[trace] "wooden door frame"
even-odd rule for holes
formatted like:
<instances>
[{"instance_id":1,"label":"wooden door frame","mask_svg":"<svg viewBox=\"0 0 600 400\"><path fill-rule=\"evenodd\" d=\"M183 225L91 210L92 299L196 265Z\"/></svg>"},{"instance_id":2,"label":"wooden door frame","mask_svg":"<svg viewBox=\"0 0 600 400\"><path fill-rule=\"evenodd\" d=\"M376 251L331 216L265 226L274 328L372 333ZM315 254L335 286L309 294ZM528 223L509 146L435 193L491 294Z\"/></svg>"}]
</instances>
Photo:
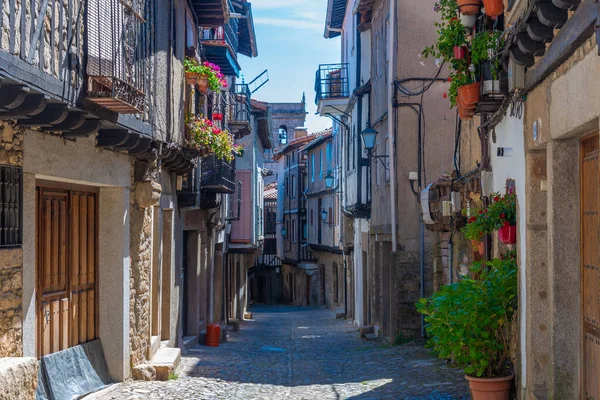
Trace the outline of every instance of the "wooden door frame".
<instances>
[{"instance_id":1,"label":"wooden door frame","mask_svg":"<svg viewBox=\"0 0 600 400\"><path fill-rule=\"evenodd\" d=\"M42 293L40 283L41 270L42 266L41 261L41 243L39 239L41 224L40 202L44 192L66 194L67 206L66 222L68 227L72 227L72 208L71 210L73 192L83 192L95 195L94 214L95 225L94 230L95 239L94 248L94 285L93 283L95 313L94 317L95 331L95 336L99 337L100 328L99 323L99 228L100 222L99 215L100 191L98 187L54 181L42 180L36 180L35 189L35 267L34 281L35 295L35 341L36 357L41 358L43 340L42 336L41 319ZM66 274L66 293L70 303L72 289L71 282L72 244L71 229L67 229L66 235L67 239L66 264L68 270ZM72 331L69 324L68 334L68 343L71 344L72 338ZM69 303L69 321L72 321L72 307Z\"/></svg>"},{"instance_id":2,"label":"wooden door frame","mask_svg":"<svg viewBox=\"0 0 600 400\"><path fill-rule=\"evenodd\" d=\"M595 138L596 142L596 147L600 148L600 137L599 132L592 132L592 133L582 136L579 143L579 193L580 237L580 262L579 266L580 286L580 324L579 347L580 354L579 361L581 373L579 377L580 391L580 399L584 399L586 390L586 347L587 335L590 330L587 325L585 319L585 298L584 287L585 281L583 263L584 265L584 229L583 225L584 199L582 194L584 182L583 181L583 164L585 155L591 152L584 153L584 143ZM600 187L600 163L597 173L597 180L596 184ZM596 331L590 331L600 334L600 328ZM600 149L596 150L599 152L598 157L600 157Z\"/></svg>"}]
</instances>

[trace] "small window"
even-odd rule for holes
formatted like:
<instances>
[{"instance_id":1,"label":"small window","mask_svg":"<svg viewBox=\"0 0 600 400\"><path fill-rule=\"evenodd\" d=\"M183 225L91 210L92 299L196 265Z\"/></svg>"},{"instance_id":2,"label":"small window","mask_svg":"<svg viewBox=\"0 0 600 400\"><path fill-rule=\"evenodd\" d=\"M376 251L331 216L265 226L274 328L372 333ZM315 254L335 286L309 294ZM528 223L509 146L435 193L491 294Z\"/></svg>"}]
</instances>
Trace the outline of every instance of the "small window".
<instances>
[{"instance_id":1,"label":"small window","mask_svg":"<svg viewBox=\"0 0 600 400\"><path fill-rule=\"evenodd\" d=\"M289 191L289 182L288 178L286 178L284 184L284 188L286 196L287 195Z\"/></svg>"},{"instance_id":2,"label":"small window","mask_svg":"<svg viewBox=\"0 0 600 400\"><path fill-rule=\"evenodd\" d=\"M315 181L315 153L311 154L311 182L314 183Z\"/></svg>"},{"instance_id":3,"label":"small window","mask_svg":"<svg viewBox=\"0 0 600 400\"><path fill-rule=\"evenodd\" d=\"M292 165L295 165L296 161L296 152L292 152Z\"/></svg>"},{"instance_id":4,"label":"small window","mask_svg":"<svg viewBox=\"0 0 600 400\"><path fill-rule=\"evenodd\" d=\"M314 226L313 211L313 209L311 209L310 212L310 225L313 226Z\"/></svg>"},{"instance_id":5,"label":"small window","mask_svg":"<svg viewBox=\"0 0 600 400\"><path fill-rule=\"evenodd\" d=\"M288 141L288 136L287 127L284 125L283 125L279 127L279 141L281 145L286 145Z\"/></svg>"},{"instance_id":6,"label":"small window","mask_svg":"<svg viewBox=\"0 0 600 400\"><path fill-rule=\"evenodd\" d=\"M322 180L323 178L323 165L322 150L319 150L319 180Z\"/></svg>"},{"instance_id":7,"label":"small window","mask_svg":"<svg viewBox=\"0 0 600 400\"><path fill-rule=\"evenodd\" d=\"M291 197L295 197L295 191L296 181L296 177L294 176L291 177L291 182L290 193Z\"/></svg>"},{"instance_id":8,"label":"small window","mask_svg":"<svg viewBox=\"0 0 600 400\"><path fill-rule=\"evenodd\" d=\"M296 243L297 234L296 229L296 220L293 220L292 223L292 231L291 233L292 243Z\"/></svg>"}]
</instances>

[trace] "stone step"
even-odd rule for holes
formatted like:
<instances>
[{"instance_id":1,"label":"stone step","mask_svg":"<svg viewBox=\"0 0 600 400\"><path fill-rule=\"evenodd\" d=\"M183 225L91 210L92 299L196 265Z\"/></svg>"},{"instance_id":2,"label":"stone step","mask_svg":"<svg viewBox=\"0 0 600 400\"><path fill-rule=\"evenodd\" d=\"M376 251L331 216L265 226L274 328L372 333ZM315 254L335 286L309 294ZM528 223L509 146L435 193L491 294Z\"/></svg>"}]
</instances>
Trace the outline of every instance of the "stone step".
<instances>
[{"instance_id":1,"label":"stone step","mask_svg":"<svg viewBox=\"0 0 600 400\"><path fill-rule=\"evenodd\" d=\"M378 335L374 333L368 333L363 337L368 341L374 341L378 340Z\"/></svg>"},{"instance_id":2,"label":"stone step","mask_svg":"<svg viewBox=\"0 0 600 400\"><path fill-rule=\"evenodd\" d=\"M194 347L199 343L199 339L198 336L186 336L184 337L183 338L183 347L187 350L188 350Z\"/></svg>"},{"instance_id":3,"label":"stone step","mask_svg":"<svg viewBox=\"0 0 600 400\"><path fill-rule=\"evenodd\" d=\"M161 348L155 355L150 362L149 365L153 367L156 371L156 380L161 381L167 381L171 373L175 371L179 364L181 359L181 350L178 348Z\"/></svg>"}]
</instances>

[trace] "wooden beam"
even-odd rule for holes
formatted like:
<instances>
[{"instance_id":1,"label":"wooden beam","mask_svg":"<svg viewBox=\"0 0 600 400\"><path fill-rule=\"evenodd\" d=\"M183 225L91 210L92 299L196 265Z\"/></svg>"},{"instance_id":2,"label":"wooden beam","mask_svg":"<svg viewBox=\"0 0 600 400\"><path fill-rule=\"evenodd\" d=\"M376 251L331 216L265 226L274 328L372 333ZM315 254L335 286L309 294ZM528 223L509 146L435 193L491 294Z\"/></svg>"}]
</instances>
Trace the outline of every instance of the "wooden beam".
<instances>
[{"instance_id":1,"label":"wooden beam","mask_svg":"<svg viewBox=\"0 0 600 400\"><path fill-rule=\"evenodd\" d=\"M56 132L60 133L68 131L79 128L84 124L86 115L81 111L76 110L74 111L70 111L68 116L60 123L48 128L43 129L44 131L49 132Z\"/></svg>"},{"instance_id":2,"label":"wooden beam","mask_svg":"<svg viewBox=\"0 0 600 400\"><path fill-rule=\"evenodd\" d=\"M11 118L11 119L20 118L37 115L43 111L46 106L48 99L48 97L42 94L28 94L22 104L17 107L13 108L9 110L0 112L0 119L4 119Z\"/></svg>"},{"instance_id":3,"label":"wooden beam","mask_svg":"<svg viewBox=\"0 0 600 400\"><path fill-rule=\"evenodd\" d=\"M600 14L600 4L587 2L581 4L575 13L565 24L555 37L545 54L537 63L528 69L525 78L525 92L531 91L562 64L588 39L596 32Z\"/></svg>"},{"instance_id":4,"label":"wooden beam","mask_svg":"<svg viewBox=\"0 0 600 400\"><path fill-rule=\"evenodd\" d=\"M107 129L103 130L100 130L98 136L97 145L101 147L111 147L118 146L124 144L127 140L129 136L127 130L119 129Z\"/></svg>"},{"instance_id":5,"label":"wooden beam","mask_svg":"<svg viewBox=\"0 0 600 400\"><path fill-rule=\"evenodd\" d=\"M0 88L0 109L13 109L19 106L24 102L26 94L27 94L29 90L20 85L6 85L1 87Z\"/></svg>"},{"instance_id":6,"label":"wooden beam","mask_svg":"<svg viewBox=\"0 0 600 400\"><path fill-rule=\"evenodd\" d=\"M18 120L16 125L25 126L50 126L61 123L65 120L68 115L68 110L64 104L57 103L53 103L48 105L42 112L37 115L27 119Z\"/></svg>"},{"instance_id":7,"label":"wooden beam","mask_svg":"<svg viewBox=\"0 0 600 400\"><path fill-rule=\"evenodd\" d=\"M97 133L103 121L99 119L86 119L81 127L70 130L63 133L63 137L68 138L87 137L93 134Z\"/></svg>"}]
</instances>

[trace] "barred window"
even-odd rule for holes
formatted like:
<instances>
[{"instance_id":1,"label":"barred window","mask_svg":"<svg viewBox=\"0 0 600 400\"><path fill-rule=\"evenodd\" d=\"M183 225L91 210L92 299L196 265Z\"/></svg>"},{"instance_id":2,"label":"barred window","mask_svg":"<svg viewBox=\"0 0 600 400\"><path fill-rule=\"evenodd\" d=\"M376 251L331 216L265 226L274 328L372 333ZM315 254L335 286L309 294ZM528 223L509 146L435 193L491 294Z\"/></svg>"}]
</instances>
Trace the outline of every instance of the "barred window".
<instances>
[{"instance_id":1,"label":"barred window","mask_svg":"<svg viewBox=\"0 0 600 400\"><path fill-rule=\"evenodd\" d=\"M0 247L14 247L22 245L22 169L18 167L6 166L0 166Z\"/></svg>"}]
</instances>

